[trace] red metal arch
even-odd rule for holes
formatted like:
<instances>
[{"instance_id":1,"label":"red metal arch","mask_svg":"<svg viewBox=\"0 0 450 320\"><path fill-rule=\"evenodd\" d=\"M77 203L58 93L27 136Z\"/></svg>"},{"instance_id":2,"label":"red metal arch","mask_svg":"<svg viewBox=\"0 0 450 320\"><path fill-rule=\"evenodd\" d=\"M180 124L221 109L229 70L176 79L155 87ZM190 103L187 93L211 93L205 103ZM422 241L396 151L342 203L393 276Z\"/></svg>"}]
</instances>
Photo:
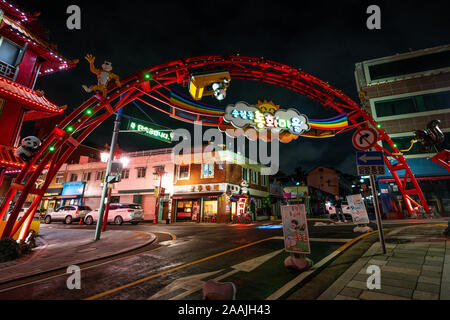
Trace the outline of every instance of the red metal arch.
<instances>
[{"instance_id":1,"label":"red metal arch","mask_svg":"<svg viewBox=\"0 0 450 320\"><path fill-rule=\"evenodd\" d=\"M45 139L39 153L25 166L9 189L0 208L0 220L3 218L9 203L18 190L21 193L13 209L1 237L12 237L23 224L21 236L27 231L33 215L47 188L61 166L82 141L100 124L116 111L136 99L146 104L181 120L186 120L175 113L178 107L172 105L164 90L170 90L169 86L175 84L187 86L191 72L219 69L228 69L232 79L243 79L263 82L287 88L308 97L324 106L335 109L339 113L346 113L352 128L373 127L379 134L378 139L386 141L394 152L389 151L377 144L376 149L384 152L385 162L398 185L409 211L413 210L411 202L417 204L410 195L416 195L427 212L429 211L426 201L414 176L405 160L383 129L379 128L373 118L355 102L343 93L326 82L297 68L262 58L233 55L210 55L176 60L147 68L122 79L122 88L113 84L109 87L107 97L93 96L77 108L56 127L52 131ZM196 120L203 120L205 124L214 125L221 124L222 119L205 114L182 110L196 116ZM14 226L20 210L30 194L37 195L22 219ZM48 170L43 185L36 185L37 179L43 174ZM405 176L402 181L395 172L399 170L405 170ZM406 186L408 181L412 182L414 187L407 191ZM387 156L391 157L397 162L392 165Z\"/></svg>"}]
</instances>

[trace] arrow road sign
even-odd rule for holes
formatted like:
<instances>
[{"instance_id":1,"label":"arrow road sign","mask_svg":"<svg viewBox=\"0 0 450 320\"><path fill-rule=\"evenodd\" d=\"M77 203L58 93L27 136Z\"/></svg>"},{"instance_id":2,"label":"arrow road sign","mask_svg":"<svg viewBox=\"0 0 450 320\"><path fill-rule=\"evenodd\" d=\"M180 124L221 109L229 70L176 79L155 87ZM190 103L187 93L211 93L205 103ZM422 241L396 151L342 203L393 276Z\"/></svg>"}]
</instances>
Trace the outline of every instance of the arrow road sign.
<instances>
[{"instance_id":1,"label":"arrow road sign","mask_svg":"<svg viewBox=\"0 0 450 320\"><path fill-rule=\"evenodd\" d=\"M357 164L360 165L384 165L383 153L380 151L371 151L369 152L357 152Z\"/></svg>"},{"instance_id":2,"label":"arrow road sign","mask_svg":"<svg viewBox=\"0 0 450 320\"><path fill-rule=\"evenodd\" d=\"M368 152L356 152L356 159L357 169L358 175L385 175L385 169L383 153L380 151L370 151Z\"/></svg>"}]
</instances>

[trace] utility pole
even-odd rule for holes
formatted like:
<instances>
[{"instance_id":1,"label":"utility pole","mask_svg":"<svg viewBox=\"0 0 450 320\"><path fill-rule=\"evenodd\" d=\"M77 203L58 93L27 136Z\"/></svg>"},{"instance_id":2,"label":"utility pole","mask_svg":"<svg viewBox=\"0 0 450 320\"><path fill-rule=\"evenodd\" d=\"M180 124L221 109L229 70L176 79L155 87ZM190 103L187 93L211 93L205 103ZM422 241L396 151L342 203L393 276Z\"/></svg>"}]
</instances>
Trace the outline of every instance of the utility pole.
<instances>
[{"instance_id":1,"label":"utility pole","mask_svg":"<svg viewBox=\"0 0 450 320\"><path fill-rule=\"evenodd\" d=\"M115 123L114 121L114 126L111 144L109 157L106 171L104 179L103 184L102 194L100 203L99 212L96 228L94 241L96 241L100 239L103 223L103 218L105 206L109 200L107 196L108 192L108 176L110 175L112 163L114 159L115 149L117 142L119 131L122 114L122 107L117 113Z\"/></svg>"},{"instance_id":2,"label":"utility pole","mask_svg":"<svg viewBox=\"0 0 450 320\"><path fill-rule=\"evenodd\" d=\"M379 234L380 242L382 249L383 254L387 254L386 253L385 241L382 227L381 216L379 209L379 204L377 195L377 191L375 181L374 175L370 174L370 185L371 187L374 206L375 213L377 222L377 226Z\"/></svg>"},{"instance_id":3,"label":"utility pole","mask_svg":"<svg viewBox=\"0 0 450 320\"><path fill-rule=\"evenodd\" d=\"M155 218L153 222L153 224L157 224L158 223L158 219L160 203L161 188L162 182L162 177L165 172L164 169L158 169L158 171L157 172L160 178L159 186L158 191L157 204L156 209Z\"/></svg>"}]
</instances>

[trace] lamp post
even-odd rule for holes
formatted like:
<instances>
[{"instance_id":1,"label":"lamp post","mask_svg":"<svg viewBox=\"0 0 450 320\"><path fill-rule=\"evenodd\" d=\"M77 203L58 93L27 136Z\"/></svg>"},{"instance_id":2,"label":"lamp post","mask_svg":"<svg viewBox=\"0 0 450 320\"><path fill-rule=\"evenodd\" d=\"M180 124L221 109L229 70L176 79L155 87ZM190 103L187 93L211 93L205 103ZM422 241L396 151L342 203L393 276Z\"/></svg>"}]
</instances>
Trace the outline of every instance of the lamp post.
<instances>
[{"instance_id":1,"label":"lamp post","mask_svg":"<svg viewBox=\"0 0 450 320\"><path fill-rule=\"evenodd\" d=\"M110 202L107 196L108 192L108 177L110 174L112 165L112 161L114 160L115 147L116 147L120 125L122 114L122 107L116 115L116 119L114 123L114 126L110 150L107 167L104 178L103 185L102 194L100 203L99 212L96 228L94 240L96 241L100 239L103 223L103 218L105 206L106 202Z\"/></svg>"},{"instance_id":2,"label":"lamp post","mask_svg":"<svg viewBox=\"0 0 450 320\"><path fill-rule=\"evenodd\" d=\"M162 177L165 172L164 169L160 168L156 170L160 178L159 186L158 191L157 204L156 208L155 219L153 220L153 224L157 224L158 222L159 209L160 205L161 187L162 181Z\"/></svg>"}]
</instances>

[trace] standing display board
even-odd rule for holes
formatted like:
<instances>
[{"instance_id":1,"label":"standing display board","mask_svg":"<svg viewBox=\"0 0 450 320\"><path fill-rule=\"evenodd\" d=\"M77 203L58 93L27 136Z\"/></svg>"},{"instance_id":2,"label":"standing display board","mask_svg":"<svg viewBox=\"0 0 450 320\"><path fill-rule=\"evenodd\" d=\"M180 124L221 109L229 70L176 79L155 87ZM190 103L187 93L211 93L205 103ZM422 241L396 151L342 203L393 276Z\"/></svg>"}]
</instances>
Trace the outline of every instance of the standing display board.
<instances>
[{"instance_id":1,"label":"standing display board","mask_svg":"<svg viewBox=\"0 0 450 320\"><path fill-rule=\"evenodd\" d=\"M288 252L300 254L310 253L310 247L306 213L305 206L304 204L299 204L293 205L282 206L281 210L283 229L285 247L285 251Z\"/></svg>"},{"instance_id":2,"label":"standing display board","mask_svg":"<svg viewBox=\"0 0 450 320\"><path fill-rule=\"evenodd\" d=\"M357 194L355 195L351 195L347 196L347 201L352 213L352 216L354 223L361 224L367 224L370 222L368 216L366 208L363 200L361 194Z\"/></svg>"}]
</instances>

